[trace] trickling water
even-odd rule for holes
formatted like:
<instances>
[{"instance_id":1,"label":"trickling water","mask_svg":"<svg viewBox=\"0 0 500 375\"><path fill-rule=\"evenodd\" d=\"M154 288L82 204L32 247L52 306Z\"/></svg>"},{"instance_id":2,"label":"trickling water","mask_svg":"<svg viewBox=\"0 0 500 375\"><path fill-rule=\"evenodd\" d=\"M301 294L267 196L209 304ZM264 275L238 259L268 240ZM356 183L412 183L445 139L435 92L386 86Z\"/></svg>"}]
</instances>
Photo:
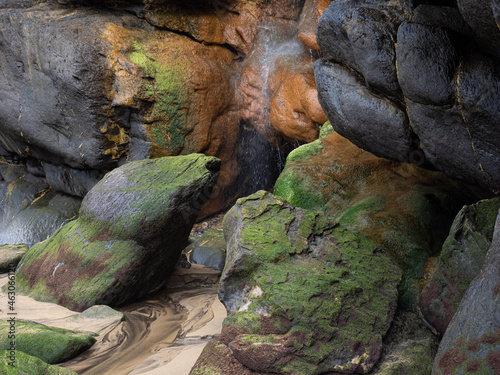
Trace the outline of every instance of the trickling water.
<instances>
[{"instance_id":1,"label":"trickling water","mask_svg":"<svg viewBox=\"0 0 500 375\"><path fill-rule=\"evenodd\" d=\"M254 47L243 62L242 75L239 80L237 98L239 124L238 157L238 164L242 178L240 186L244 186L242 194L249 194L261 189L271 190L274 183L283 168L286 155L290 149L290 145L285 142L280 135L272 126L270 119L270 111L272 95L271 89L272 79L276 69L276 62L279 57L286 56L297 56L308 52L297 36L297 26L277 22L261 24L254 43Z\"/></svg>"}]
</instances>

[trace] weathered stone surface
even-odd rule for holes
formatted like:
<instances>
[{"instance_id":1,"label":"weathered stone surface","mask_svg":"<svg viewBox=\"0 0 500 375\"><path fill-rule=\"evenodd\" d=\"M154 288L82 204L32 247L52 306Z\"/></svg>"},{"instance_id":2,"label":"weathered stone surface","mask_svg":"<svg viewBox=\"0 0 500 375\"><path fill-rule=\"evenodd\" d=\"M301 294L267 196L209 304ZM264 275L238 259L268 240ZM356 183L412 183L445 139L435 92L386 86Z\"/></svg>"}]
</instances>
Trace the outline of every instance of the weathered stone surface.
<instances>
[{"instance_id":1,"label":"weathered stone surface","mask_svg":"<svg viewBox=\"0 0 500 375\"><path fill-rule=\"evenodd\" d=\"M317 42L317 29L319 20L323 13L328 7L332 0L306 0L303 7L300 17L299 24L298 36L302 43L311 50L317 51L321 50Z\"/></svg>"},{"instance_id":2,"label":"weathered stone surface","mask_svg":"<svg viewBox=\"0 0 500 375\"><path fill-rule=\"evenodd\" d=\"M26 252L30 248L25 244L19 244L15 245L0 245L0 272L4 272L13 271L17 266L22 257Z\"/></svg>"},{"instance_id":3,"label":"weathered stone surface","mask_svg":"<svg viewBox=\"0 0 500 375\"><path fill-rule=\"evenodd\" d=\"M493 242L488 252L482 269L478 276L473 280L466 292L439 346L433 369L433 374L465 374L476 373L495 374L500 371L500 303L499 299L500 283L500 214L496 222Z\"/></svg>"},{"instance_id":4,"label":"weathered stone surface","mask_svg":"<svg viewBox=\"0 0 500 375\"><path fill-rule=\"evenodd\" d=\"M67 224L52 237L34 246L23 258L17 270L16 287L18 293L25 293L39 300L55 302L74 310L81 311L94 304L118 305L147 294L164 284L165 279L174 267L186 242L200 208L210 195L210 191L215 184L220 162L217 158L197 154L184 156L170 157L132 162L109 173L88 193L83 202L78 219Z\"/></svg>"},{"instance_id":5,"label":"weathered stone surface","mask_svg":"<svg viewBox=\"0 0 500 375\"><path fill-rule=\"evenodd\" d=\"M77 373L69 369L48 364L36 357L20 352L16 352L14 366L11 366L12 360L10 357L10 350L0 350L0 369L4 375L21 375L25 374L36 375L77 375Z\"/></svg>"},{"instance_id":6,"label":"weathered stone surface","mask_svg":"<svg viewBox=\"0 0 500 375\"><path fill-rule=\"evenodd\" d=\"M288 374L307 374L331 372L354 373L367 373L379 358L383 337L388 329L397 304L397 285L400 279L400 270L380 248L330 221L319 213L290 206L285 200L262 191L241 200L223 218L228 252L219 294L228 311L222 333L215 342L216 349L205 351L206 355L217 356L217 362L202 355L191 373L198 374L206 361L220 363L221 370L227 365L227 347L236 360L255 373L268 372Z\"/></svg>"},{"instance_id":7,"label":"weathered stone surface","mask_svg":"<svg viewBox=\"0 0 500 375\"><path fill-rule=\"evenodd\" d=\"M44 190L29 206L17 213L8 222L3 229L0 235L0 242L13 243L23 242L29 245L30 247L54 234L62 225L75 218L78 214L81 203L81 199L68 195L56 192L55 190Z\"/></svg>"},{"instance_id":8,"label":"weathered stone surface","mask_svg":"<svg viewBox=\"0 0 500 375\"><path fill-rule=\"evenodd\" d=\"M379 158L357 147L337 133L300 147L289 154L284 170L276 182L273 194L283 197L293 205L307 209L322 210L325 215L334 217L342 226L359 233L378 245L382 246L397 260L403 271L403 278L400 288L400 301L407 306L416 307L419 292L418 283L427 258L438 252L448 233L449 226L459 208L459 198L453 193L458 187L440 173L427 171L411 165L402 164Z\"/></svg>"},{"instance_id":9,"label":"weathered stone surface","mask_svg":"<svg viewBox=\"0 0 500 375\"><path fill-rule=\"evenodd\" d=\"M318 42L325 59L345 65L361 74L369 87L391 96L399 96L399 86L395 64L395 46L397 27L411 10L413 1L405 0L392 1L360 0L353 1L347 0L337 0L332 2L319 21L318 30Z\"/></svg>"},{"instance_id":10,"label":"weathered stone surface","mask_svg":"<svg viewBox=\"0 0 500 375\"><path fill-rule=\"evenodd\" d=\"M489 200L481 201L475 204L463 207L454 220L449 235L444 244L439 256L435 261L436 265L431 265L432 278L428 279L426 285L421 294L421 306L422 312L431 325L444 335L447 327L454 315L464 294L472 281L479 273L483 266L486 254L491 244L497 214L500 207L500 198L496 198Z\"/></svg>"},{"instance_id":11,"label":"weathered stone surface","mask_svg":"<svg viewBox=\"0 0 500 375\"><path fill-rule=\"evenodd\" d=\"M319 100L328 118L337 132L350 140L358 146L380 157L384 156L394 160L407 162L410 158L411 142L407 116L405 112L392 102L373 93L366 87L362 77L342 65L321 59L315 65L315 75L318 91ZM380 136L385 133L389 136Z\"/></svg>"},{"instance_id":12,"label":"weathered stone surface","mask_svg":"<svg viewBox=\"0 0 500 375\"><path fill-rule=\"evenodd\" d=\"M50 327L30 321L15 319L15 316L13 321L5 320L0 320L0 350L9 350L11 341L8 337L11 331L12 325L15 337L15 346L16 352L23 352L29 355L39 358L45 362L51 364L63 362L73 358L90 348L96 341L95 337L97 334L86 332L68 330L60 328Z\"/></svg>"},{"instance_id":13,"label":"weathered stone surface","mask_svg":"<svg viewBox=\"0 0 500 375\"><path fill-rule=\"evenodd\" d=\"M379 156L412 163L424 167L437 169L475 188L474 194L480 197L489 197L500 190L498 118L500 114L499 63L500 55L497 40L500 33L495 19L498 6L494 1L475 2L466 0L458 2L458 7L447 2L430 5L409 1L377 1L368 0L346 1L334 1L320 19L318 30L318 42L325 57L315 67L319 99L334 128L357 145ZM403 122L393 117L395 111L400 113Z\"/></svg>"}]
</instances>

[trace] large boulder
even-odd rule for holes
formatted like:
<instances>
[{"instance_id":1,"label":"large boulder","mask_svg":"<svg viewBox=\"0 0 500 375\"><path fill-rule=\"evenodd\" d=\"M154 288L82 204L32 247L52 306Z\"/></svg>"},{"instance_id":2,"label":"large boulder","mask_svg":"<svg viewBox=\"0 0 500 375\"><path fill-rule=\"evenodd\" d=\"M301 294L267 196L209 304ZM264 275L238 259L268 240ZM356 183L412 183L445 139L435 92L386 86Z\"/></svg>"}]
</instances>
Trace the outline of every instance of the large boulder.
<instances>
[{"instance_id":1,"label":"large boulder","mask_svg":"<svg viewBox=\"0 0 500 375\"><path fill-rule=\"evenodd\" d=\"M371 241L385 248L403 269L403 279L400 286L401 300L407 307L416 307L419 293L418 283L428 256L437 254L448 233L449 226L459 208L459 198L454 192L458 186L439 172L432 172L407 164L402 164L377 157L359 148L337 133L335 133L314 142L301 146L288 155L285 167L274 187L274 194L283 197L293 205L308 209L320 210L339 221L341 225L362 235Z\"/></svg>"},{"instance_id":2,"label":"large boulder","mask_svg":"<svg viewBox=\"0 0 500 375\"><path fill-rule=\"evenodd\" d=\"M172 271L185 245L191 229L202 205L206 202L215 183L220 164L218 159L198 154L183 156L169 157L131 162L107 174L87 195L82 204L79 218L67 224L52 237L36 245L25 254L16 272L16 292L27 294L38 300L55 302L74 310L81 311L94 304L119 305L147 294L163 285L168 274Z\"/></svg>"},{"instance_id":3,"label":"large boulder","mask_svg":"<svg viewBox=\"0 0 500 375\"><path fill-rule=\"evenodd\" d=\"M229 313L224 323L222 332L218 339L204 351L191 373L196 375L207 368L216 368L215 374L228 374L226 367L230 364L246 369L247 373L315 374L332 372L353 373L368 373L380 356L383 338L390 326L397 304L397 286L400 280L400 269L381 248L348 231L318 212L293 207L283 199L261 191L246 198L240 198L224 219L224 230L227 242L227 259L221 282L219 296Z\"/></svg>"},{"instance_id":4,"label":"large boulder","mask_svg":"<svg viewBox=\"0 0 500 375\"><path fill-rule=\"evenodd\" d=\"M319 21L318 42L324 57L314 65L320 103L337 131L357 145L379 156L439 170L475 188L474 194L485 197L500 190L500 139L497 131L500 108L499 33L498 24L498 7L494 1L458 1L456 6L448 2L431 5L410 1L337 0L332 2Z\"/></svg>"},{"instance_id":5,"label":"large boulder","mask_svg":"<svg viewBox=\"0 0 500 375\"><path fill-rule=\"evenodd\" d=\"M433 277L427 276L426 285L422 291L420 304L423 314L430 324L443 335L449 323L455 314L461 300L470 284L479 273L483 266L486 255L491 243L497 215L500 205L500 198L481 201L469 206L464 206L457 215L453 223L448 236L439 255L430 268Z\"/></svg>"},{"instance_id":6,"label":"large boulder","mask_svg":"<svg viewBox=\"0 0 500 375\"><path fill-rule=\"evenodd\" d=\"M433 374L468 374L473 373L496 374L500 372L500 263L500 214L496 222L493 242L488 252L483 266L480 272L470 285L463 298L440 343L433 369Z\"/></svg>"}]
</instances>

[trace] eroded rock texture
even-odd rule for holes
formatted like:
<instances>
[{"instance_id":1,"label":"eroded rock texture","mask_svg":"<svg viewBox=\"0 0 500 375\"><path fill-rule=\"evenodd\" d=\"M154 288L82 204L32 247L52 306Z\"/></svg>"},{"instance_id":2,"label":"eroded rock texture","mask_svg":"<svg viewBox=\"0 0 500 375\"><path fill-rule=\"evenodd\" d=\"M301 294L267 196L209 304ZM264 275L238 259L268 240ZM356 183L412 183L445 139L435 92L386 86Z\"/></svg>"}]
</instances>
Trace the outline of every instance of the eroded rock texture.
<instances>
[{"instance_id":1,"label":"eroded rock texture","mask_svg":"<svg viewBox=\"0 0 500 375\"><path fill-rule=\"evenodd\" d=\"M457 1L457 7L450 5L423 5L409 0L387 1L358 0L354 1L341 0L333 2L320 19L318 30L318 42L324 57L316 63L315 71L320 101L334 128L357 145L377 155L426 167L436 168L479 189L476 194L485 196L500 191L500 137L498 133L500 109L500 31L498 27L498 6L496 1Z\"/></svg>"},{"instance_id":2,"label":"eroded rock texture","mask_svg":"<svg viewBox=\"0 0 500 375\"><path fill-rule=\"evenodd\" d=\"M0 153L9 163L15 159L17 164L32 167L27 170L40 179L39 192L49 187L59 192L82 198L105 173L129 161L199 152L220 158L222 162L220 177L211 200L200 214L204 216L221 209L237 196L260 184L252 176L258 172L248 168L254 156L247 150L255 138L261 136L263 145L258 152L271 161L285 140L311 141L317 136L318 124L326 119L317 99L312 65L317 58L297 37L303 0L267 1L107 1L50 1L36 0L25 2L8 0L0 4ZM281 55L296 61L286 65L276 62ZM302 65L301 71L293 72L296 65ZM296 95L305 98L297 102Z\"/></svg>"},{"instance_id":3,"label":"eroded rock texture","mask_svg":"<svg viewBox=\"0 0 500 375\"><path fill-rule=\"evenodd\" d=\"M206 347L191 374L246 374L277 373L281 374L368 373L379 358L382 347L382 339L390 326L397 303L397 288L400 278L400 270L384 251L362 237L350 232L319 213L291 206L284 200L262 191L240 199L224 218L224 230L227 242L227 256L219 294L228 311L221 335Z\"/></svg>"}]
</instances>

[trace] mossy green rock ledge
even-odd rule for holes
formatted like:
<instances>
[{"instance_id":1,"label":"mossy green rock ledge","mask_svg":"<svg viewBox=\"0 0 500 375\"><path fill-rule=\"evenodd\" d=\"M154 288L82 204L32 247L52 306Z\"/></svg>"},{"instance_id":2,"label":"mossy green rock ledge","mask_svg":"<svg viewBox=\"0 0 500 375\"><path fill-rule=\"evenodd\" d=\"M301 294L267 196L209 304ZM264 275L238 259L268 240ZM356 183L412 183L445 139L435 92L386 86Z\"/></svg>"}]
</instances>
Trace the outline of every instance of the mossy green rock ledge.
<instances>
[{"instance_id":1,"label":"mossy green rock ledge","mask_svg":"<svg viewBox=\"0 0 500 375\"><path fill-rule=\"evenodd\" d=\"M76 331L53 327L46 326L35 322L15 319L12 321L2 319L0 322L0 350L10 350L11 344L11 340L10 335L15 335L14 339L16 352L20 351L39 358L45 362L51 364L63 362L71 359L90 348L96 341L96 333Z\"/></svg>"},{"instance_id":2,"label":"mossy green rock ledge","mask_svg":"<svg viewBox=\"0 0 500 375\"><path fill-rule=\"evenodd\" d=\"M273 373L310 375L328 373L368 373L380 356L383 338L390 326L397 304L397 287L401 277L400 269L383 250L362 237L348 231L320 213L291 206L282 198L261 191L240 200L224 217L224 231L227 243L227 259L220 286L220 297L228 311L220 337L208 345L193 368L191 374L203 373L202 369L211 369L213 374L240 373ZM234 372L226 372L229 364Z\"/></svg>"},{"instance_id":3,"label":"mossy green rock ledge","mask_svg":"<svg viewBox=\"0 0 500 375\"><path fill-rule=\"evenodd\" d=\"M84 198L78 219L67 224L52 237L34 246L23 257L16 272L16 291L41 301L54 302L76 311L82 311L93 305L100 304L117 306L145 296L162 286L175 265L186 243L191 229L202 206L206 202L217 179L220 163L219 159L199 154L187 155L131 162L107 174Z\"/></svg>"},{"instance_id":4,"label":"mossy green rock ledge","mask_svg":"<svg viewBox=\"0 0 500 375\"><path fill-rule=\"evenodd\" d=\"M50 365L36 357L27 354L16 350L15 357L10 357L10 351L4 350L0 350L0 374L5 375L77 375L77 373L69 369L53 365ZM15 358L14 363L11 358ZM15 364L11 367L11 363Z\"/></svg>"}]
</instances>

